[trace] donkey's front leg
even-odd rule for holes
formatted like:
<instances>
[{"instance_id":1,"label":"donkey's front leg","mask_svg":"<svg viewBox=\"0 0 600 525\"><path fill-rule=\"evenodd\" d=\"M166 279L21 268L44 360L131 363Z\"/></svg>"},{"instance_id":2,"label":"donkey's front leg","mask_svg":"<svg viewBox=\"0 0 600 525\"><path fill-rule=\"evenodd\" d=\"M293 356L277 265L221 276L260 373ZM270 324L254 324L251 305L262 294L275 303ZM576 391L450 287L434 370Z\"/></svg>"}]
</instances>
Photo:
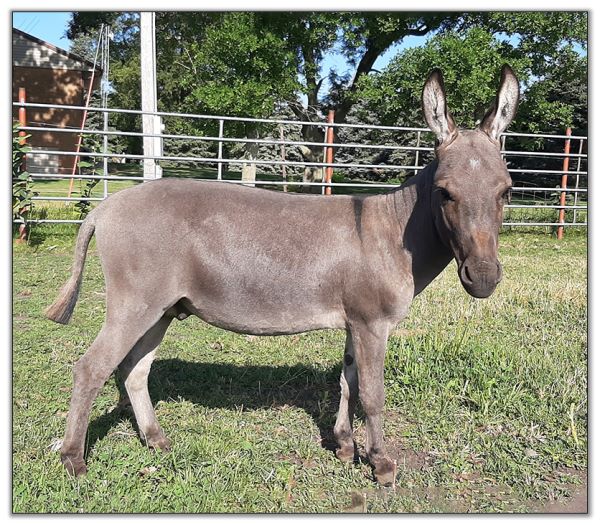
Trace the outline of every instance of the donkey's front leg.
<instances>
[{"instance_id":1,"label":"donkey's front leg","mask_svg":"<svg viewBox=\"0 0 600 525\"><path fill-rule=\"evenodd\" d=\"M383 437L382 418L385 397L384 390L384 360L389 330L387 324L376 324L362 325L351 327L352 342L355 352L358 373L359 397L366 416L366 429L367 433L366 444L367 455L373 467L376 480L383 485L390 485L394 482L395 470L394 465L387 455Z\"/></svg>"}]
</instances>

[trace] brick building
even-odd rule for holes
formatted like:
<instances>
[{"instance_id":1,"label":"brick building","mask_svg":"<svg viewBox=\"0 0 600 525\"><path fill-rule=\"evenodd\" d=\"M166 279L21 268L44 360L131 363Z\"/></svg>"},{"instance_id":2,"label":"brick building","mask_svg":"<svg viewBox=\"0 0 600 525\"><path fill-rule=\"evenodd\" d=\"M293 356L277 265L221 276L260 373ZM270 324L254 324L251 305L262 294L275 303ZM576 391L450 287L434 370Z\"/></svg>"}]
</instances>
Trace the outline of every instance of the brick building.
<instances>
[{"instance_id":1,"label":"brick building","mask_svg":"<svg viewBox=\"0 0 600 525\"><path fill-rule=\"evenodd\" d=\"M13 27L12 32L12 93L13 101L18 101L19 88L26 88L26 102L84 106L94 67L89 61L21 31ZM27 126L81 128L83 111L48 108L27 108ZM77 133L52 133L35 130L28 141L37 150L50 150L75 151L78 138ZM27 158L27 170L34 173L70 173L76 160L74 156L32 155ZM94 89L98 88L101 78L101 69L97 66L94 78ZM18 108L13 107L13 118L18 120Z\"/></svg>"}]
</instances>

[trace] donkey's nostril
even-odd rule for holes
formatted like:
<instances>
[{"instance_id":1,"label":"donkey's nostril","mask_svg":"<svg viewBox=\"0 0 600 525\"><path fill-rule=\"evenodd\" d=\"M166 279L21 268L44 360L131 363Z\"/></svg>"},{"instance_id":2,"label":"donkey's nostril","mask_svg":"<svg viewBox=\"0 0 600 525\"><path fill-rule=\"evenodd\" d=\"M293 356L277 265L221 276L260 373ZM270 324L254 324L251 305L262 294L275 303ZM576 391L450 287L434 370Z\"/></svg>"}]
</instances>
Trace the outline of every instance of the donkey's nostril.
<instances>
[{"instance_id":1,"label":"donkey's nostril","mask_svg":"<svg viewBox=\"0 0 600 525\"><path fill-rule=\"evenodd\" d=\"M465 262L462 266L461 271L461 277L463 281L469 284L470 284L474 283L468 269L468 266Z\"/></svg>"}]
</instances>

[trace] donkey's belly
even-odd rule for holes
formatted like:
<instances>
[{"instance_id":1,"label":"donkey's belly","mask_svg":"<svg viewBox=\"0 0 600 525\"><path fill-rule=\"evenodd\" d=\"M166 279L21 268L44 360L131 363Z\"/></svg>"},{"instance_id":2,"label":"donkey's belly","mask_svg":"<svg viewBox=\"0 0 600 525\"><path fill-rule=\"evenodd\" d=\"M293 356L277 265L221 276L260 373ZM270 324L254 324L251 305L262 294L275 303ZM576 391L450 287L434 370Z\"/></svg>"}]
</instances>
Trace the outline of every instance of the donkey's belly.
<instances>
[{"instance_id":1,"label":"donkey's belly","mask_svg":"<svg viewBox=\"0 0 600 525\"><path fill-rule=\"evenodd\" d=\"M220 303L216 304L214 300L206 297L184 298L178 303L179 309L187 314L195 315L209 324L238 333L257 335L282 335L299 333L318 329L345 328L344 314L340 311L325 309L318 311L314 309L307 313L306 309L282 309L268 301L261 305L253 304L242 301L235 303Z\"/></svg>"}]
</instances>

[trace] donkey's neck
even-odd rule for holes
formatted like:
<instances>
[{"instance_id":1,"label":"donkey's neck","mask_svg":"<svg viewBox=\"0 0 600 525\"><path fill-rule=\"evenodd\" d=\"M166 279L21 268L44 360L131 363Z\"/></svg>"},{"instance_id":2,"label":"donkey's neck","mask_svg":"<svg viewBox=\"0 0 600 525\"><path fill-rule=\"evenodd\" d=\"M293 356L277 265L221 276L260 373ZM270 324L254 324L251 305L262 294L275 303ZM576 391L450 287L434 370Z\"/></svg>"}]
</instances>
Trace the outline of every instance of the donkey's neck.
<instances>
[{"instance_id":1,"label":"donkey's neck","mask_svg":"<svg viewBox=\"0 0 600 525\"><path fill-rule=\"evenodd\" d=\"M442 242L434 222L432 211L431 199L433 180L438 163L434 161L410 179L397 190L390 192L386 196L390 201L399 228L401 245L404 251L410 258L416 296L446 267L453 257L451 251L446 243Z\"/></svg>"}]
</instances>

